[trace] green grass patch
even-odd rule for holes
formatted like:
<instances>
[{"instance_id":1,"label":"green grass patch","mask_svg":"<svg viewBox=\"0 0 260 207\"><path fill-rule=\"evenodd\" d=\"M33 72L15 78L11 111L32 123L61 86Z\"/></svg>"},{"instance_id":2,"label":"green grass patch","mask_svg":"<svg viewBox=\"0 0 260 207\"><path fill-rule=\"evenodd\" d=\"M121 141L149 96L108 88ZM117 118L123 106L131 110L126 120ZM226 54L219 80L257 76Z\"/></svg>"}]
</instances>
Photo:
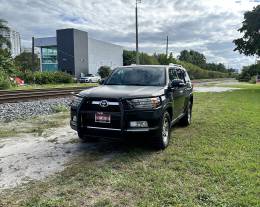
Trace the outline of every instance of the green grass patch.
<instances>
[{"instance_id":1,"label":"green grass patch","mask_svg":"<svg viewBox=\"0 0 260 207\"><path fill-rule=\"evenodd\" d=\"M110 143L103 143L95 150L88 150L82 155L74 159L62 173L52 177L43 182L36 182L29 185L0 193L0 200L3 206L47 206L60 206L76 206L211 206L259 206L260 186L259 179L260 165L259 161L260 131L260 88L248 89L220 93L196 93L195 95L192 125L186 128L177 127L173 128L171 144L165 151L156 152L144 147L121 145L119 149ZM102 162L107 156L115 154L111 159Z\"/></svg>"},{"instance_id":2,"label":"green grass patch","mask_svg":"<svg viewBox=\"0 0 260 207\"><path fill-rule=\"evenodd\" d=\"M217 86L230 87L236 88L247 89L258 89L256 90L260 89L260 84L253 84L241 82L237 83L239 84L222 84Z\"/></svg>"}]
</instances>

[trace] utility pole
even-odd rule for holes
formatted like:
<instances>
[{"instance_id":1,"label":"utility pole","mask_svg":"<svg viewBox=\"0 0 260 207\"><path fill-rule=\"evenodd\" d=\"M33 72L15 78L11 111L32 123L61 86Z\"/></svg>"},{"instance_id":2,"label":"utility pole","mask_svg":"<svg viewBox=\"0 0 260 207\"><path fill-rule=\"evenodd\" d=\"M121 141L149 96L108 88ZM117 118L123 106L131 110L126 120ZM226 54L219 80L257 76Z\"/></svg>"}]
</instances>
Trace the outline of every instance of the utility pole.
<instances>
[{"instance_id":1,"label":"utility pole","mask_svg":"<svg viewBox=\"0 0 260 207\"><path fill-rule=\"evenodd\" d=\"M32 37L32 71L35 72L34 64L35 60L34 55L34 37Z\"/></svg>"},{"instance_id":2,"label":"utility pole","mask_svg":"<svg viewBox=\"0 0 260 207\"><path fill-rule=\"evenodd\" d=\"M168 58L168 43L169 45L168 35L167 35L166 48L166 58Z\"/></svg>"},{"instance_id":3,"label":"utility pole","mask_svg":"<svg viewBox=\"0 0 260 207\"><path fill-rule=\"evenodd\" d=\"M135 18L136 22L136 64L138 65L140 63L139 58L139 45L138 30L138 3L141 3L141 0L136 0L135 14L136 20Z\"/></svg>"}]
</instances>

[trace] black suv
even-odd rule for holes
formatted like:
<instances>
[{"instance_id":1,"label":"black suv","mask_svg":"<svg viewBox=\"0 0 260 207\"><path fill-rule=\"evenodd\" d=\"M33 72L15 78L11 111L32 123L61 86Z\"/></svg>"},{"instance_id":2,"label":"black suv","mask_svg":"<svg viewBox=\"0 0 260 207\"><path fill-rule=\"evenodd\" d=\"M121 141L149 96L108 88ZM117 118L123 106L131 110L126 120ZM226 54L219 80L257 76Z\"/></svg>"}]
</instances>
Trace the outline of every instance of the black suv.
<instances>
[{"instance_id":1,"label":"black suv","mask_svg":"<svg viewBox=\"0 0 260 207\"><path fill-rule=\"evenodd\" d=\"M191 119L193 100L192 85L189 77L185 69L179 65L171 64L168 66L135 65L116 68L108 78L103 82L101 86L85 90L76 95L71 105L71 119L70 124L73 129L77 131L80 138L86 141L92 141L98 137L108 137L112 138L143 134L148 136L158 149L164 149L169 145L170 132L171 126L177 122L185 126L191 124Z\"/></svg>"}]
</instances>

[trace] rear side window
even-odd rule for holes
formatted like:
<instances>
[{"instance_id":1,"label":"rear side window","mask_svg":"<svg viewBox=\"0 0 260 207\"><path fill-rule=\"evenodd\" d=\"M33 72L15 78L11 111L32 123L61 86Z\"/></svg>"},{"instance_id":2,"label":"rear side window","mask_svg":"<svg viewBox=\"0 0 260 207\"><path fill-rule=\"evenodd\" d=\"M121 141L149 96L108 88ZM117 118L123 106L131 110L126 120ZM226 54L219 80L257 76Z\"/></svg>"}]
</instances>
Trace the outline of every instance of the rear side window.
<instances>
[{"instance_id":1,"label":"rear side window","mask_svg":"<svg viewBox=\"0 0 260 207\"><path fill-rule=\"evenodd\" d=\"M185 72L185 80L186 82L190 82L190 78L187 72Z\"/></svg>"},{"instance_id":2,"label":"rear side window","mask_svg":"<svg viewBox=\"0 0 260 207\"><path fill-rule=\"evenodd\" d=\"M178 79L180 78L178 77L176 69L172 68L169 68L169 77L170 81L172 81Z\"/></svg>"},{"instance_id":3,"label":"rear side window","mask_svg":"<svg viewBox=\"0 0 260 207\"><path fill-rule=\"evenodd\" d=\"M177 69L177 72L179 79L183 80L185 83L185 71L181 70L182 69Z\"/></svg>"}]
</instances>

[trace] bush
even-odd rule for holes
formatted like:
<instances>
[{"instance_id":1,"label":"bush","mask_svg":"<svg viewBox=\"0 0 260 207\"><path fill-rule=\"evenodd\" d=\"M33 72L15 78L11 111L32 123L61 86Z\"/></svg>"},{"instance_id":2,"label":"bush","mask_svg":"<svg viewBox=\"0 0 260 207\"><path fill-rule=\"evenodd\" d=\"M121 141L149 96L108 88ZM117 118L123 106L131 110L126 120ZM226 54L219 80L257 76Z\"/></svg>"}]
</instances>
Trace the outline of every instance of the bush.
<instances>
[{"instance_id":1,"label":"bush","mask_svg":"<svg viewBox=\"0 0 260 207\"><path fill-rule=\"evenodd\" d=\"M166 54L155 54L152 56L145 53L140 53L140 64L142 64L146 65L153 64L157 65L159 64L163 65L167 65L171 63L182 65L185 69L186 68L192 80L193 79L204 79L219 78L223 78L232 77L234 76L230 74L226 72L226 73L208 70L200 67L191 63L186 62L177 60L173 57L172 52L167 58ZM124 50L123 57L123 61L124 65L130 65L135 63L135 59L136 55L135 51L128 51ZM214 64L218 67L223 66L223 64Z\"/></svg>"},{"instance_id":2,"label":"bush","mask_svg":"<svg viewBox=\"0 0 260 207\"><path fill-rule=\"evenodd\" d=\"M29 71L25 71L27 72L19 72L18 77L19 77L25 81L25 83L31 84L35 83L36 84L50 84L67 83L72 83L73 81L73 77L70 75L66 73L62 72L35 72L33 73Z\"/></svg>"},{"instance_id":3,"label":"bush","mask_svg":"<svg viewBox=\"0 0 260 207\"><path fill-rule=\"evenodd\" d=\"M4 73L1 71L0 72L0 88L1 90L10 88L11 86L11 81L10 81L8 76Z\"/></svg>"},{"instance_id":4,"label":"bush","mask_svg":"<svg viewBox=\"0 0 260 207\"><path fill-rule=\"evenodd\" d=\"M252 78L253 77L257 75L258 74L260 74L260 64L255 64L257 65L252 65L244 67L241 73L239 74L238 79L239 81L244 82L249 82Z\"/></svg>"},{"instance_id":5,"label":"bush","mask_svg":"<svg viewBox=\"0 0 260 207\"><path fill-rule=\"evenodd\" d=\"M256 84L256 77L258 76L252 76L249 82L253 84Z\"/></svg>"},{"instance_id":6,"label":"bush","mask_svg":"<svg viewBox=\"0 0 260 207\"><path fill-rule=\"evenodd\" d=\"M224 73L220 72L206 70L201 68L200 67L195 65L191 63L189 63L182 61L178 61L177 64L179 64L186 68L191 79L207 79L222 78L226 78L230 77L228 73Z\"/></svg>"},{"instance_id":7,"label":"bush","mask_svg":"<svg viewBox=\"0 0 260 207\"><path fill-rule=\"evenodd\" d=\"M108 66L101 66L98 70L98 74L99 74L101 78L105 78L109 76L112 71L110 67Z\"/></svg>"}]
</instances>

